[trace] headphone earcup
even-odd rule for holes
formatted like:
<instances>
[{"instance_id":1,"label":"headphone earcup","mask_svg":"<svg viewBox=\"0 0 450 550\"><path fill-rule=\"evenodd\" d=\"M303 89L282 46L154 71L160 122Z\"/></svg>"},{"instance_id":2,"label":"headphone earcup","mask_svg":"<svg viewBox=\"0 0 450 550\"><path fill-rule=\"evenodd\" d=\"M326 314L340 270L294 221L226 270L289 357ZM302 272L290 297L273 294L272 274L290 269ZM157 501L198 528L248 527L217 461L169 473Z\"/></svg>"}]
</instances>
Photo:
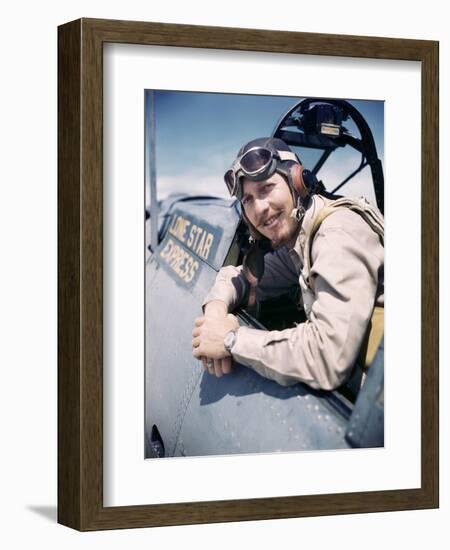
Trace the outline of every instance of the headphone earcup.
<instances>
[{"instance_id":1,"label":"headphone earcup","mask_svg":"<svg viewBox=\"0 0 450 550\"><path fill-rule=\"evenodd\" d=\"M295 190L302 199L306 197L309 193L308 189L305 184L303 177L304 168L301 164L297 163L293 163L289 168L289 173L292 184Z\"/></svg>"}]
</instances>

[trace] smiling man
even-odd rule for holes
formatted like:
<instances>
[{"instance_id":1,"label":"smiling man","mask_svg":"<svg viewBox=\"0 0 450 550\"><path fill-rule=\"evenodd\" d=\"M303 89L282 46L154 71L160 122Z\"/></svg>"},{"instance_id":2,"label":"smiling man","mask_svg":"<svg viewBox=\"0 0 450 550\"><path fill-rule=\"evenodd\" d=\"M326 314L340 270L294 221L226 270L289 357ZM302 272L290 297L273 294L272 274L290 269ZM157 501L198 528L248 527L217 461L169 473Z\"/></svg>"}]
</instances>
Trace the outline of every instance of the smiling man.
<instances>
[{"instance_id":1,"label":"smiling man","mask_svg":"<svg viewBox=\"0 0 450 550\"><path fill-rule=\"evenodd\" d=\"M295 217L291 216L293 201L290 191L282 175L275 172L271 177L263 181L254 181L244 178L242 182L243 195L241 202L248 220L258 232L270 241L273 249L277 249L284 244L293 247L300 225Z\"/></svg>"},{"instance_id":2,"label":"smiling man","mask_svg":"<svg viewBox=\"0 0 450 550\"><path fill-rule=\"evenodd\" d=\"M210 373L219 377L231 372L234 360L283 385L303 382L314 388L333 389L348 381L359 357L364 366L369 365L383 333L384 277L384 222L380 212L363 199L355 200L330 196L312 173L305 169L293 151L281 139L259 138L242 147L224 179L230 192L241 201L243 218L255 243L241 267L228 266L221 269L213 286L204 301L204 316L196 320L193 332L193 355L201 360ZM256 302L288 293L299 298L298 307L304 310L307 321L291 328L279 331L263 331L240 326L233 313L238 307L252 305ZM263 256L263 242L270 243L271 251Z\"/></svg>"}]
</instances>

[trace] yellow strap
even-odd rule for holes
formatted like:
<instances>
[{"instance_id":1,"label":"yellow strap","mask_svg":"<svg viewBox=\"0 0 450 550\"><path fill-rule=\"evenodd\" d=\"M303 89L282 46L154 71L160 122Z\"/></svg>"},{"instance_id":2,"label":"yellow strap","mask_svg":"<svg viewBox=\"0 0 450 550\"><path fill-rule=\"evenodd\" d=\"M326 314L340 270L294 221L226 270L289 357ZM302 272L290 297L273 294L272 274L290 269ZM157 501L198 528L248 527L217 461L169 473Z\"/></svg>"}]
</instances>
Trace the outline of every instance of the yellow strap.
<instances>
[{"instance_id":1,"label":"yellow strap","mask_svg":"<svg viewBox=\"0 0 450 550\"><path fill-rule=\"evenodd\" d=\"M317 215L314 219L308 236L308 240L309 248L308 252L309 268L311 265L311 257L313 241L316 234L322 223L326 217L333 213L337 211L338 209L332 206L328 206L321 209Z\"/></svg>"},{"instance_id":2,"label":"yellow strap","mask_svg":"<svg viewBox=\"0 0 450 550\"><path fill-rule=\"evenodd\" d=\"M374 359L376 353L381 342L384 332L384 308L379 306L375 306L367 330L365 339L360 351L360 361L363 366L364 371L370 366Z\"/></svg>"}]
</instances>

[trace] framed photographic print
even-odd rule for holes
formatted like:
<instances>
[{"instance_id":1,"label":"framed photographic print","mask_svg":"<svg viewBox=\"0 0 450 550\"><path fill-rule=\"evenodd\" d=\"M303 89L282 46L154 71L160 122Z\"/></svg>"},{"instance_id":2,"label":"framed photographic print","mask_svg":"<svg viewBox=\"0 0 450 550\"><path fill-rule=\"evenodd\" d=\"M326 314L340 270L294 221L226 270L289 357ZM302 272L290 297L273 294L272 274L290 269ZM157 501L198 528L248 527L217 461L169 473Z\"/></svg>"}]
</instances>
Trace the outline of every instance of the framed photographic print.
<instances>
[{"instance_id":1,"label":"framed photographic print","mask_svg":"<svg viewBox=\"0 0 450 550\"><path fill-rule=\"evenodd\" d=\"M79 531L438 507L438 46L436 42L84 19L59 27L59 250L59 461L58 520ZM226 302L230 314L217 319L209 304ZM319 209L328 212L316 225Z\"/></svg>"}]
</instances>

